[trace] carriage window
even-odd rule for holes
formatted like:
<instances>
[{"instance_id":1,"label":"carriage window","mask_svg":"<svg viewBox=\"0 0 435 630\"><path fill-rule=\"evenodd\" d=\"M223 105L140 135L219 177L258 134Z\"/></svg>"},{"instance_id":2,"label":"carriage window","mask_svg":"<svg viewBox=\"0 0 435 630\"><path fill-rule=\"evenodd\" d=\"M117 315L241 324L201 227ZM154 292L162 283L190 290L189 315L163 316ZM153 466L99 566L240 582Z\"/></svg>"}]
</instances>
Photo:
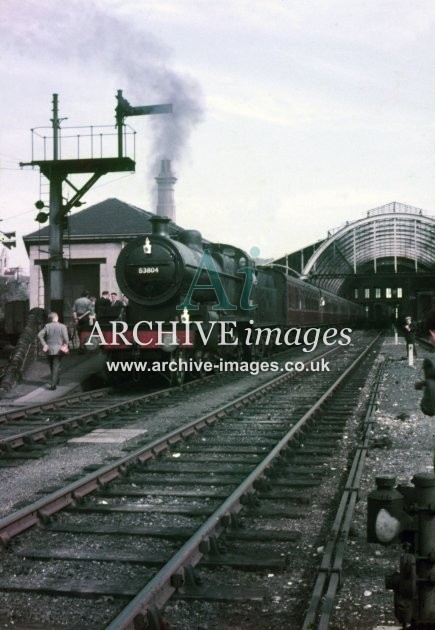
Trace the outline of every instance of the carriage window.
<instances>
[{"instance_id":1,"label":"carriage window","mask_svg":"<svg viewBox=\"0 0 435 630\"><path fill-rule=\"evenodd\" d=\"M392 298L392 289L390 288L386 288L385 291L385 297L388 299Z\"/></svg>"}]
</instances>

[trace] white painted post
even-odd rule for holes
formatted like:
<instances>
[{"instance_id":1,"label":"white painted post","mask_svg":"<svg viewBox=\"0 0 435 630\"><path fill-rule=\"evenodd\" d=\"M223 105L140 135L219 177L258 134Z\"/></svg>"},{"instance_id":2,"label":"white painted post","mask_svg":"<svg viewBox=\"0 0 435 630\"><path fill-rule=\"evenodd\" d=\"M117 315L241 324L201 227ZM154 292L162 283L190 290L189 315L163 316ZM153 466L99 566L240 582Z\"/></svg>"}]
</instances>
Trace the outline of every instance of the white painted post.
<instances>
[{"instance_id":1,"label":"white painted post","mask_svg":"<svg viewBox=\"0 0 435 630\"><path fill-rule=\"evenodd\" d=\"M408 353L408 366L413 366L414 364L414 348L413 344L409 344L407 345Z\"/></svg>"}]
</instances>

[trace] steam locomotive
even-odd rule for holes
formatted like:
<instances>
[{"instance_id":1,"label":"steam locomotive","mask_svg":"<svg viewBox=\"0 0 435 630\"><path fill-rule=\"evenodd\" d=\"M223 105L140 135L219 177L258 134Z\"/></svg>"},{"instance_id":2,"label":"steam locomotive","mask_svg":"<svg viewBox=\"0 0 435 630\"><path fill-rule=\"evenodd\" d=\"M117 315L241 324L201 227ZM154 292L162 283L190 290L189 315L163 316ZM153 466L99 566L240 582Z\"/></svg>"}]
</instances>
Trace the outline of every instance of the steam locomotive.
<instances>
[{"instance_id":1,"label":"steam locomotive","mask_svg":"<svg viewBox=\"0 0 435 630\"><path fill-rule=\"evenodd\" d=\"M114 359L175 360L192 357L197 361L217 356L230 356L248 359L263 357L272 346L281 345L277 337L291 333L297 337L299 331L315 327L333 326L337 328L356 325L363 315L361 306L292 277L273 267L258 266L243 250L231 245L206 242L197 230L186 230L175 236L170 236L168 229L169 218L156 216L151 219L152 233L135 238L122 249L116 264L116 276L119 287L128 300L123 320L99 327L98 336L94 330L91 339L83 340L91 345L96 339ZM173 383L180 383L185 375L181 369L167 375ZM265 335L260 332L266 328L270 333Z\"/></svg>"}]
</instances>

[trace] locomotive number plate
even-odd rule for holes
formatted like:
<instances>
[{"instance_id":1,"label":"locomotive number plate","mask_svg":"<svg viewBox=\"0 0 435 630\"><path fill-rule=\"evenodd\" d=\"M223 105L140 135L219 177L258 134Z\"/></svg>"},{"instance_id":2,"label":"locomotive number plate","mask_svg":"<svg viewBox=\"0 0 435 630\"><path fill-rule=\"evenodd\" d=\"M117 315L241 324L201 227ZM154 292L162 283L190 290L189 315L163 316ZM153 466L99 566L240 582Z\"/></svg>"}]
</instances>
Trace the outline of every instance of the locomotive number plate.
<instances>
[{"instance_id":1,"label":"locomotive number plate","mask_svg":"<svg viewBox=\"0 0 435 630\"><path fill-rule=\"evenodd\" d=\"M159 267L139 267L138 270L138 274L154 274L159 273Z\"/></svg>"}]
</instances>

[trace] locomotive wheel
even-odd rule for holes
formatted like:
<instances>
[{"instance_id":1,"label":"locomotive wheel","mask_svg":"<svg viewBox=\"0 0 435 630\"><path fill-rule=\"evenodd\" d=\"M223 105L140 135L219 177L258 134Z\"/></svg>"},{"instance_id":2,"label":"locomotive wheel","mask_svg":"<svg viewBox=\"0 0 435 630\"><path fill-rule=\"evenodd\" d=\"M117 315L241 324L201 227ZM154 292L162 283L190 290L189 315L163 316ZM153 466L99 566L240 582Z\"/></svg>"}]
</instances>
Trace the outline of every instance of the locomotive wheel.
<instances>
[{"instance_id":1,"label":"locomotive wheel","mask_svg":"<svg viewBox=\"0 0 435 630\"><path fill-rule=\"evenodd\" d=\"M132 349L131 356L131 360L134 361L139 362L141 358L141 354L138 346L135 344ZM142 373L138 371L133 371L131 374L131 378L132 382L136 384L140 382L142 378Z\"/></svg>"},{"instance_id":2,"label":"locomotive wheel","mask_svg":"<svg viewBox=\"0 0 435 630\"><path fill-rule=\"evenodd\" d=\"M204 368L203 365L205 361L210 360L211 357L208 353L201 350L199 350L194 354L194 359L197 363L201 365L201 367L197 368L195 374L196 378L205 378L208 374Z\"/></svg>"},{"instance_id":3,"label":"locomotive wheel","mask_svg":"<svg viewBox=\"0 0 435 630\"><path fill-rule=\"evenodd\" d=\"M127 374L121 371L109 371L107 367L107 362L118 362L120 359L118 351L109 351L106 356L106 360L104 372L104 376L107 386L111 387L115 387L120 385L126 382L128 377Z\"/></svg>"},{"instance_id":4,"label":"locomotive wheel","mask_svg":"<svg viewBox=\"0 0 435 630\"><path fill-rule=\"evenodd\" d=\"M179 366L176 371L170 372L170 382L171 386L182 386L185 380L186 372L183 368ZM171 361L179 362L185 360L185 355L183 351L176 349L171 355Z\"/></svg>"},{"instance_id":5,"label":"locomotive wheel","mask_svg":"<svg viewBox=\"0 0 435 630\"><path fill-rule=\"evenodd\" d=\"M239 342L239 343L236 348L235 353L235 360L240 363L240 362L244 360L245 354L245 346Z\"/></svg>"}]
</instances>

